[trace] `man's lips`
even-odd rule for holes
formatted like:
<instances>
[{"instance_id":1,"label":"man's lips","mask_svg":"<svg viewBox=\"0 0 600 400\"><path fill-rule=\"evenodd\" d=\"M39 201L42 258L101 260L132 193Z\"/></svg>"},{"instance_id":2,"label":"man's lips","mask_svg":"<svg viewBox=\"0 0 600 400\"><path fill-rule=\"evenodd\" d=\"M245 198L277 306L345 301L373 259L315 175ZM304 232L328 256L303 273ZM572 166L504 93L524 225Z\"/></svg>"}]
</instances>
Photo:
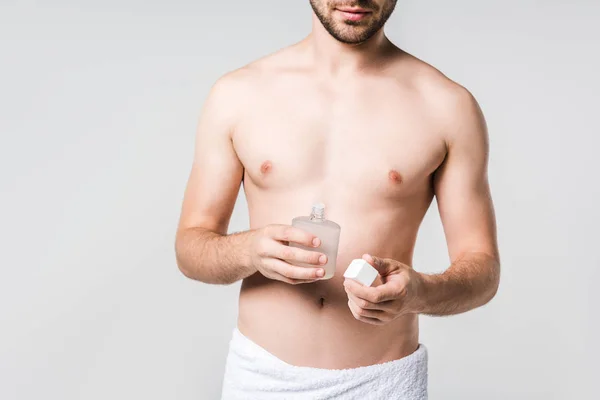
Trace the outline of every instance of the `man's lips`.
<instances>
[{"instance_id":1,"label":"man's lips","mask_svg":"<svg viewBox=\"0 0 600 400\"><path fill-rule=\"evenodd\" d=\"M341 6L343 7L337 7L338 10L346 12L359 13L366 13L370 12L370 10L358 7L345 7Z\"/></svg>"},{"instance_id":2,"label":"man's lips","mask_svg":"<svg viewBox=\"0 0 600 400\"><path fill-rule=\"evenodd\" d=\"M345 19L354 21L358 21L370 15L371 11L365 9L359 8L341 7L336 9Z\"/></svg>"}]
</instances>

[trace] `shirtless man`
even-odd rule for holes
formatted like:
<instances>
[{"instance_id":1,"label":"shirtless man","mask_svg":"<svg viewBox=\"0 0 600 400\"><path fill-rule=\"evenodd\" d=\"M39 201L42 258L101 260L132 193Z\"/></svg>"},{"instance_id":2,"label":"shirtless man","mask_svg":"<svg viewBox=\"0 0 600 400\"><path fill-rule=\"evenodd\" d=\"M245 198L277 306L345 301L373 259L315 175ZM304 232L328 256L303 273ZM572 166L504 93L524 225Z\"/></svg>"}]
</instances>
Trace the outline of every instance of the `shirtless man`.
<instances>
[{"instance_id":1,"label":"shirtless man","mask_svg":"<svg viewBox=\"0 0 600 400\"><path fill-rule=\"evenodd\" d=\"M237 328L248 339L290 365L324 369L349 369L406 358L419 348L418 314L445 315L461 313L486 304L497 292L500 268L494 212L487 175L488 137L484 118L472 94L431 66L395 46L384 34L383 26L394 9L396 0L309 0L313 10L313 31L303 40L221 77L213 86L203 108L197 132L194 160L184 198L175 246L178 266L186 277L210 284L229 284L242 280ZM441 274L423 274L411 268L418 228L435 194L452 265L440 266ZM293 217L308 214L314 201L326 204L326 217L342 226L335 277L319 281L319 268L327 259L319 250L319 238L290 226ZM352 259L363 258L379 269L384 285L365 287L342 276ZM247 199L251 230L227 234L230 218L241 183ZM289 241L309 246L316 244L311 252L288 246ZM292 266L293 261L314 264L314 268Z\"/></svg>"}]
</instances>

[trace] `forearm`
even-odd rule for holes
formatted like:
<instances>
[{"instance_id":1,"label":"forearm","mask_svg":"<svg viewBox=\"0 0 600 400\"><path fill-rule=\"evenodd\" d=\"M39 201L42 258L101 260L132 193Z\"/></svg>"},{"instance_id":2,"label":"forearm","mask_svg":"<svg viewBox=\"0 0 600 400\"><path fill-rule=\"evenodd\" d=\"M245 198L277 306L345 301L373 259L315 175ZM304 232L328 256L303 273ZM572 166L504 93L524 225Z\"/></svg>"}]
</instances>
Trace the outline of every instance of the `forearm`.
<instances>
[{"instance_id":1,"label":"forearm","mask_svg":"<svg viewBox=\"0 0 600 400\"><path fill-rule=\"evenodd\" d=\"M249 276L257 271L250 264L248 251L252 233L248 231L227 235L223 235L201 228L190 228L178 232L175 246L177 263L180 270L188 278L211 284L230 284Z\"/></svg>"},{"instance_id":2,"label":"forearm","mask_svg":"<svg viewBox=\"0 0 600 400\"><path fill-rule=\"evenodd\" d=\"M444 272L440 274L422 274L421 291L419 295L419 313L434 316L442 316L462 313L484 305L494 297L498 289L500 272L500 265L498 259L484 253L474 253L466 253L462 258L456 261Z\"/></svg>"}]
</instances>

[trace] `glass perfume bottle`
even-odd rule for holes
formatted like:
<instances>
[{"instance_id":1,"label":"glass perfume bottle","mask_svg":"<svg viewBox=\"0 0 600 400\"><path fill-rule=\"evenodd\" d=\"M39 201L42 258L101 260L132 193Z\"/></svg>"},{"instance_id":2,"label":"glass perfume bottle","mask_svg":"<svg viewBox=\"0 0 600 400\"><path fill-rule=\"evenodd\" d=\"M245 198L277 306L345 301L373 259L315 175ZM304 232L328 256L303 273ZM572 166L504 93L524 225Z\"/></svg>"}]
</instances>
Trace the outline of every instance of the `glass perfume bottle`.
<instances>
[{"instance_id":1,"label":"glass perfume bottle","mask_svg":"<svg viewBox=\"0 0 600 400\"><path fill-rule=\"evenodd\" d=\"M311 251L318 251L324 253L327 257L327 262L323 267L325 271L325 275L321 279L329 279L333 277L335 273L341 227L336 223L325 218L325 205L321 203L317 203L312 205L312 210L310 216L301 216L297 217L292 220L292 226L293 226L313 234L321 240L321 245L317 248L306 247L302 245L290 242L290 246L300 248ZM315 265L299 263L294 264L300 266L315 267Z\"/></svg>"}]
</instances>

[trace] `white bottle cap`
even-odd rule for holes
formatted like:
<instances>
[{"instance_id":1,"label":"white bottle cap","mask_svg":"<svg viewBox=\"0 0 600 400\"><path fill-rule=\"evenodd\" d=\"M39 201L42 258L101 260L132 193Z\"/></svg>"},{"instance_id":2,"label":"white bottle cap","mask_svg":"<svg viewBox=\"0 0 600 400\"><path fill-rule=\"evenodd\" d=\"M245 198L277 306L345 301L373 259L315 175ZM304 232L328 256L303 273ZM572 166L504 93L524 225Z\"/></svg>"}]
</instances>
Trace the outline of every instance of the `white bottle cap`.
<instances>
[{"instance_id":1,"label":"white bottle cap","mask_svg":"<svg viewBox=\"0 0 600 400\"><path fill-rule=\"evenodd\" d=\"M366 286L371 286L379 274L377 270L366 261L362 259L354 259L350 264L346 271L344 272L343 276L354 280Z\"/></svg>"}]
</instances>

